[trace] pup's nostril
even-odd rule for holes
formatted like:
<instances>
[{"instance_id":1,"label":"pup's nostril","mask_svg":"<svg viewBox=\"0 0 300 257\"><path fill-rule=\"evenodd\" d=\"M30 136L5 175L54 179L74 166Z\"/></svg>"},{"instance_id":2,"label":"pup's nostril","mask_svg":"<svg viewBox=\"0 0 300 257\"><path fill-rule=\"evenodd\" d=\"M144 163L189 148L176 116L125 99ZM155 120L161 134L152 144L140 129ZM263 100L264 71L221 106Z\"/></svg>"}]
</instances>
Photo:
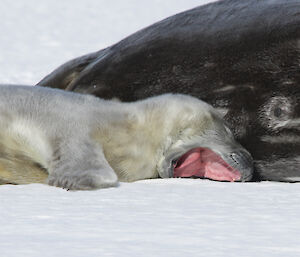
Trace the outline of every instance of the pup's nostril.
<instances>
[{"instance_id":1,"label":"pup's nostril","mask_svg":"<svg viewBox=\"0 0 300 257\"><path fill-rule=\"evenodd\" d=\"M234 163L240 166L246 167L253 166L253 160L251 156L248 152L244 151L240 151L238 152L234 152L230 153L230 157Z\"/></svg>"},{"instance_id":2,"label":"pup's nostril","mask_svg":"<svg viewBox=\"0 0 300 257\"><path fill-rule=\"evenodd\" d=\"M238 155L235 153L231 153L230 156L233 161L237 164L241 163L240 162L240 158L239 155Z\"/></svg>"},{"instance_id":3,"label":"pup's nostril","mask_svg":"<svg viewBox=\"0 0 300 257\"><path fill-rule=\"evenodd\" d=\"M247 181L251 180L253 172L253 160L250 154L246 151L236 151L238 152L233 152L229 154L229 156L232 161L232 165L239 170L242 171L242 176L241 180L243 181Z\"/></svg>"}]
</instances>

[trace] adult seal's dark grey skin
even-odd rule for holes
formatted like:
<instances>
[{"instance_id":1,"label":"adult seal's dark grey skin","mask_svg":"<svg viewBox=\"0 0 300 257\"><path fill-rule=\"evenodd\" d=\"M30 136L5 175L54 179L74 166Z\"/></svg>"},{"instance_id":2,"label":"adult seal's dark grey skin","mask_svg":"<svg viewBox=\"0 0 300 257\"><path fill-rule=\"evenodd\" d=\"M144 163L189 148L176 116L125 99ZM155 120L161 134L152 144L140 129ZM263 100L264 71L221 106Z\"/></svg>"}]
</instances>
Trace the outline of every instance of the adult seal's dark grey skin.
<instances>
[{"instance_id":1,"label":"adult seal's dark grey skin","mask_svg":"<svg viewBox=\"0 0 300 257\"><path fill-rule=\"evenodd\" d=\"M251 152L255 160L256 180L300 181L300 107L299 103L300 93L300 0L224 0L196 8L173 16L142 30L103 50L83 56L68 62L57 69L37 84L43 86L55 87L78 92L91 94L108 99L117 98L123 101L131 101L168 92L186 93L198 97L223 111L225 117L239 142Z\"/></svg>"}]
</instances>

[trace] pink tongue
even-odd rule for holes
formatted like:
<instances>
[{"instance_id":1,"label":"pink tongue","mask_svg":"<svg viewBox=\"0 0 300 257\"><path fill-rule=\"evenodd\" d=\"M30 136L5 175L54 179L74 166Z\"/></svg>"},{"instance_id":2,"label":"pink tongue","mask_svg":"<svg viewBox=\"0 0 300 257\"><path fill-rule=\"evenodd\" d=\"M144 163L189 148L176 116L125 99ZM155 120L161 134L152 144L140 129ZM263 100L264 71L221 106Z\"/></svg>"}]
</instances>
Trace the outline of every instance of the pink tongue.
<instances>
[{"instance_id":1,"label":"pink tongue","mask_svg":"<svg viewBox=\"0 0 300 257\"><path fill-rule=\"evenodd\" d=\"M240 180L241 176L240 172L236 170L229 165L219 156L209 149L205 148L195 148L184 155L179 159L174 169L174 177L194 177L207 178L219 181L229 181L234 182L232 181Z\"/></svg>"}]
</instances>

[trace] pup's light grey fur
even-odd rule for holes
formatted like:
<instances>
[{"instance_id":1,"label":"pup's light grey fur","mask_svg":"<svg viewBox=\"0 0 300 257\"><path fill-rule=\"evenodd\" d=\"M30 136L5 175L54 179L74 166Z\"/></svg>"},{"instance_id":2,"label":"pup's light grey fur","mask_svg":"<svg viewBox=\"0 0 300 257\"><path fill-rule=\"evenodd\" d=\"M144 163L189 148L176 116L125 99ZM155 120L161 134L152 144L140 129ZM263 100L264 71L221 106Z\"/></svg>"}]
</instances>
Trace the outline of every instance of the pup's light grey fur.
<instances>
[{"instance_id":1,"label":"pup's light grey fur","mask_svg":"<svg viewBox=\"0 0 300 257\"><path fill-rule=\"evenodd\" d=\"M102 100L93 96L77 94L60 90L36 87L16 86L0 86L0 178L3 182L18 183L25 183L44 182L52 185L74 190L94 189L115 186L121 181L134 181L142 179L172 177L171 162L173 158L177 158L194 147L209 147L221 155L229 153L236 150L240 151L242 147L234 141L231 133L217 113L211 106L195 98L189 96L168 94L133 103L123 103Z\"/></svg>"}]
</instances>

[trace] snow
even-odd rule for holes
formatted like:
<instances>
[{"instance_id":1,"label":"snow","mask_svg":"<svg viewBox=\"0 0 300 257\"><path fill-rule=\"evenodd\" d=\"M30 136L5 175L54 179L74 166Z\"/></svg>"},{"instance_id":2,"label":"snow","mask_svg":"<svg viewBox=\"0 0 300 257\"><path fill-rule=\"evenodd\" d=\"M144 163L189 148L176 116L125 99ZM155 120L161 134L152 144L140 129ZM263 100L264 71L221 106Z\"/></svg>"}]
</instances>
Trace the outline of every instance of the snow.
<instances>
[{"instance_id":1,"label":"snow","mask_svg":"<svg viewBox=\"0 0 300 257\"><path fill-rule=\"evenodd\" d=\"M299 184L269 183L224 183L194 179L163 179L126 183L122 183L120 187L89 192L69 192L62 189L36 184L24 186L7 185L0 188L0 222L1 226L0 239L0 247L2 256L65 256L173 256L300 256L299 235Z\"/></svg>"},{"instance_id":2,"label":"snow","mask_svg":"<svg viewBox=\"0 0 300 257\"><path fill-rule=\"evenodd\" d=\"M57 188L38 184L14 186L10 185L0 186L0 256L11 257L27 256L34 257L48 257L139 256L272 256L300 256L300 184L266 182L260 183L225 183L194 179L160 179L126 183L120 183L120 187L88 192L72 192ZM0 5L0 30L2 34L0 44L0 82L7 83L35 84L45 75L64 62L74 57L103 48L152 23L168 16L208 1L181 0L155 0L151 1L139 0L114 0L110 1L98 0L75 1L1 0Z\"/></svg>"}]
</instances>

